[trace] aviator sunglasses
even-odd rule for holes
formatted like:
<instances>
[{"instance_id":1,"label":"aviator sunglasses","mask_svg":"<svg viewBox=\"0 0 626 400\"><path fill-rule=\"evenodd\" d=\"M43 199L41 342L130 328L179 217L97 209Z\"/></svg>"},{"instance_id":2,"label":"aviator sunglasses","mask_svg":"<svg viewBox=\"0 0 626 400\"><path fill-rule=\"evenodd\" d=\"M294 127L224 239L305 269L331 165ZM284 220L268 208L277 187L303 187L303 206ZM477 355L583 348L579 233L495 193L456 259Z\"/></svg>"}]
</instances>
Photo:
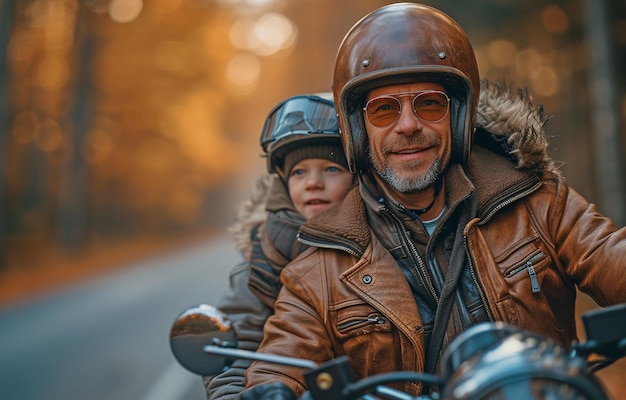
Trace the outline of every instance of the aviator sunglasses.
<instances>
[{"instance_id":1,"label":"aviator sunglasses","mask_svg":"<svg viewBox=\"0 0 626 400\"><path fill-rule=\"evenodd\" d=\"M428 91L411 92L388 95L384 95L373 98L368 101L363 109L370 123L376 127L382 128L390 125L396 121L400 116L402 107L400 97L412 97L412 102L414 115L419 119L429 122L437 122L441 120L448 114L449 106L449 97L441 91L427 90Z\"/></svg>"}]
</instances>

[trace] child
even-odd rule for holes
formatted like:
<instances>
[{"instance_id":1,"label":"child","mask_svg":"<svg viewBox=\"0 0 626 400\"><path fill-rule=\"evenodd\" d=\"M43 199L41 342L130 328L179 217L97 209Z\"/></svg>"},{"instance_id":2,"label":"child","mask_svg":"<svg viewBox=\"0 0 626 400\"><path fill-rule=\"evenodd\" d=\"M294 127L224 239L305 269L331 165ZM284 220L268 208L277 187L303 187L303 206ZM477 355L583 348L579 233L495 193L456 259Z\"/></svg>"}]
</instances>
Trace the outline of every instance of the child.
<instances>
[{"instance_id":1,"label":"child","mask_svg":"<svg viewBox=\"0 0 626 400\"><path fill-rule=\"evenodd\" d=\"M347 169L345 162L340 159L345 157L336 145L321 145L309 146L304 142L302 147L297 147L286 155L284 160L284 177L287 181L287 185L290 197L296 210L307 220L318 213L327 209L341 202L352 184L352 176Z\"/></svg>"},{"instance_id":2,"label":"child","mask_svg":"<svg viewBox=\"0 0 626 400\"><path fill-rule=\"evenodd\" d=\"M230 286L218 304L218 308L227 314L233 322L238 339L238 348L256 350L263 336L263 326L266 320L273 312L273 305L281 286L279 278L282 268L304 250L306 246L298 242L296 237L300 225L308 219L340 203L354 183L353 175L349 171L342 147L334 105L330 94L292 96L275 107L270 113L264 127L260 142L268 163L268 174L259 180L255 191L249 200L243 203L236 216L236 223L230 229L245 261L234 268L230 275ZM244 389L244 373L251 361L237 359L228 370L216 376L204 378L208 399L233 398Z\"/></svg>"}]
</instances>

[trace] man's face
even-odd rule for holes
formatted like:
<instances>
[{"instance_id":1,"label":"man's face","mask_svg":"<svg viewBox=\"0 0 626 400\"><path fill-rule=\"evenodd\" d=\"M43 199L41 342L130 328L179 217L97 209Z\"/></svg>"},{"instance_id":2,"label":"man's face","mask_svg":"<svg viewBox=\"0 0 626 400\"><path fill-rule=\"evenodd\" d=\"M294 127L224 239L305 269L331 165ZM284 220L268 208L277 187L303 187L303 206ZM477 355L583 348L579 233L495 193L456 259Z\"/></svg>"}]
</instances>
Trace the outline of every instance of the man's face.
<instances>
[{"instance_id":1,"label":"man's face","mask_svg":"<svg viewBox=\"0 0 626 400\"><path fill-rule=\"evenodd\" d=\"M413 110L414 95L424 91L434 91L445 92L444 86L434 83L421 82L386 86L370 90L366 102L381 96L395 96L400 102L400 112L395 121L393 115L381 121L375 119L376 110L387 110L396 105L393 100L389 103L370 103L373 107L364 112L366 130L368 134L370 159L377 173L394 189L402 193L419 192L432 185L438 179L450 160L451 146L451 136L449 106L445 97L435 94L431 97L421 96L415 101L416 107L425 118L418 118ZM440 118L444 111L446 116L435 122L427 121ZM434 103L434 111L430 110Z\"/></svg>"}]
</instances>

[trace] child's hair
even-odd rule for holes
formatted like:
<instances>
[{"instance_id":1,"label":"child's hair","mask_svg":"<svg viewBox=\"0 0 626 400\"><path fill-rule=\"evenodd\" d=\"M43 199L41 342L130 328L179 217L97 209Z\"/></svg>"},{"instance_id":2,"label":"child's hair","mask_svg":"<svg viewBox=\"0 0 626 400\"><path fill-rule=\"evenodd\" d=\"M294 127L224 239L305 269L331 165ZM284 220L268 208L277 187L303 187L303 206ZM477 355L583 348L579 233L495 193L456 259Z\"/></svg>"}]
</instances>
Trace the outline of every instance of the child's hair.
<instances>
[{"instance_id":1,"label":"child's hair","mask_svg":"<svg viewBox=\"0 0 626 400\"><path fill-rule=\"evenodd\" d=\"M286 181L292 168L300 161L310 158L317 158L328 159L348 169L347 161L342 146L337 117L331 93L321 93L312 95L299 95L288 98L276 106L269 114L260 138L260 143L268 162L268 172L277 173Z\"/></svg>"}]
</instances>

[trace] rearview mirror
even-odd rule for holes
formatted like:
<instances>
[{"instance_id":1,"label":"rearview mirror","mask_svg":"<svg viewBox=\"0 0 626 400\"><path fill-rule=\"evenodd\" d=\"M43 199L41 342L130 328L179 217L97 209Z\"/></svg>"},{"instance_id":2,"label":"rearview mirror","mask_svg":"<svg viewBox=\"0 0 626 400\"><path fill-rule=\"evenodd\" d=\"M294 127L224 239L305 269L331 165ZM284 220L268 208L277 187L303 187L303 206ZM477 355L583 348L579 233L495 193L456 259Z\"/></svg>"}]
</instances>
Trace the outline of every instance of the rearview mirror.
<instances>
[{"instance_id":1,"label":"rearview mirror","mask_svg":"<svg viewBox=\"0 0 626 400\"><path fill-rule=\"evenodd\" d=\"M170 344L172 352L179 363L190 372L204 376L212 376L222 372L229 367L232 361L226 357L206 353L203 348L208 345L215 344L225 347L236 347L236 336L232 327L232 323L227 319L226 315L214 307L202 304L188 309L179 315L173 323L170 333Z\"/></svg>"}]
</instances>

